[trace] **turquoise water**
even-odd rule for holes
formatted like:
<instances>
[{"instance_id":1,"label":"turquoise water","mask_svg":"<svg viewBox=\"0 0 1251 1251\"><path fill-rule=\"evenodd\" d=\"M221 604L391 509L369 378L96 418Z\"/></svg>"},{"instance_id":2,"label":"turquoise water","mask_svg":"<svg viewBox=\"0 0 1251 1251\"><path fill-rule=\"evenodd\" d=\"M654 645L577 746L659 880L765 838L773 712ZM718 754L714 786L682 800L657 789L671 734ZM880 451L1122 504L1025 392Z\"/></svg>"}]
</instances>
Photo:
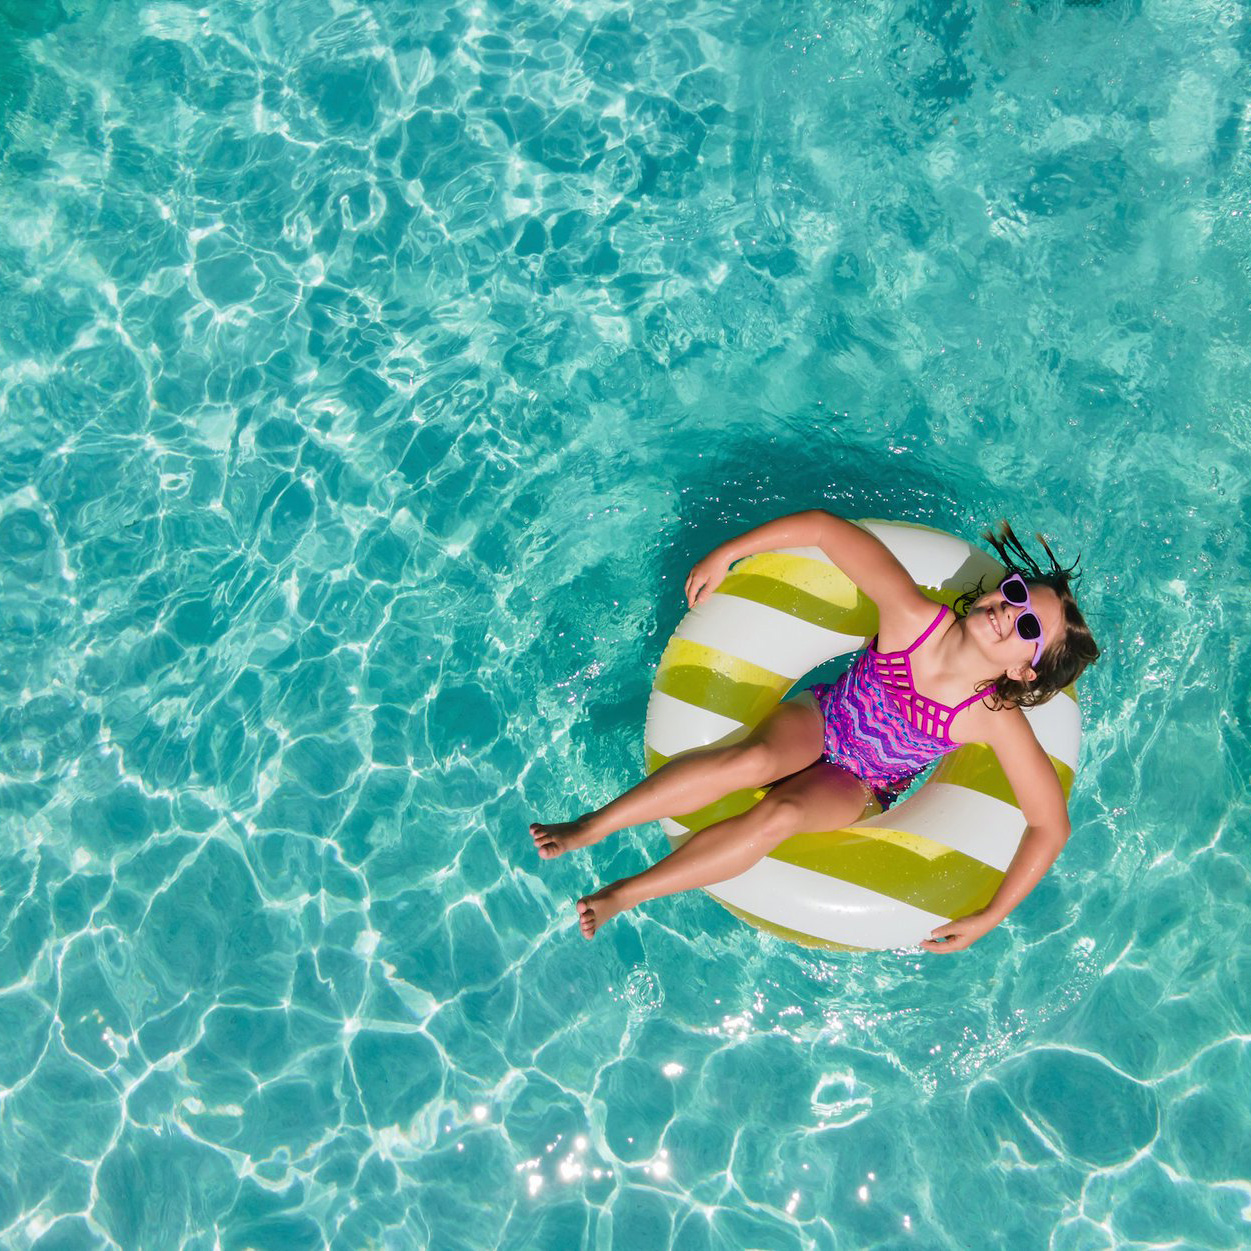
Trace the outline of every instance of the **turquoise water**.
<instances>
[{"instance_id":1,"label":"turquoise water","mask_svg":"<svg viewBox=\"0 0 1251 1251\"><path fill-rule=\"evenodd\" d=\"M975 4L477 3L6 1L0 5L0 804L0 1243L17 1249L712 1248L1236 1248L1251 1242L1251 925L1248 921L1248 445L1251 22L1238 3ZM593 883L635 871L666 845L655 826L550 864L536 863L525 824L598 804L639 775L644 701L692 560L736 530L811 505L930 523L969 536L1005 514L1084 557L1082 599L1107 656L1084 684L1086 735L1065 856L1011 919L961 958L817 955L755 934L701 895L652 903L583 943L572 905Z\"/></svg>"}]
</instances>

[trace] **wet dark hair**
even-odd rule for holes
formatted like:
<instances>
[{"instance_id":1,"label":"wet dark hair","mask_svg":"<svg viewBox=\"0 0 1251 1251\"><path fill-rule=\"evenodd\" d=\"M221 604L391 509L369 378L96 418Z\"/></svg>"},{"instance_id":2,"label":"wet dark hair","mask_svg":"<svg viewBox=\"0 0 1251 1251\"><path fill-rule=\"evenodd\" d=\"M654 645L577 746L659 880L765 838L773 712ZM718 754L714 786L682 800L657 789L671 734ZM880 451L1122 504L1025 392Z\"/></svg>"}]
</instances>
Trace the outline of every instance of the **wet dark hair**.
<instances>
[{"instance_id":1,"label":"wet dark hair","mask_svg":"<svg viewBox=\"0 0 1251 1251\"><path fill-rule=\"evenodd\" d=\"M985 531L983 537L995 550L1007 571L1006 575L1019 574L1028 585L1049 587L1059 596L1065 627L1064 637L1048 644L1035 668L1035 680L1027 683L1010 679L1006 674L977 688L987 692L987 701L992 708L1033 707L1042 704L1075 681L1085 668L1099 658L1100 651L1073 595L1072 586L1081 576L1079 569L1080 557L1068 566L1061 565L1044 537L1036 535L1050 563L1049 569L1043 569L1023 545L1006 520L1000 522L997 531ZM956 600L954 607L960 617L965 617L976 600L984 594L985 577Z\"/></svg>"}]
</instances>

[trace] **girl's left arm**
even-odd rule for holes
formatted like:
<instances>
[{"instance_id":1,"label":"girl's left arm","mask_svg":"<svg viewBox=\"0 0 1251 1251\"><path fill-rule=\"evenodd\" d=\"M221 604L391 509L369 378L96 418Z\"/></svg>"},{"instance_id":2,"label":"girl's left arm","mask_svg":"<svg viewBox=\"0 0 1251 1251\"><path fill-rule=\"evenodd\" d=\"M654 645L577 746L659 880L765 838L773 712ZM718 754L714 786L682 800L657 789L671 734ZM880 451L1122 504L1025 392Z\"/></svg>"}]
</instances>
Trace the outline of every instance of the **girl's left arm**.
<instances>
[{"instance_id":1,"label":"girl's left arm","mask_svg":"<svg viewBox=\"0 0 1251 1251\"><path fill-rule=\"evenodd\" d=\"M995 895L983 910L936 928L921 946L931 952L948 953L964 950L1005 918L1034 888L1061 853L1071 831L1065 798L1053 766L1019 709L990 714L995 726L988 739L1005 773L1027 823L1021 842Z\"/></svg>"}]
</instances>

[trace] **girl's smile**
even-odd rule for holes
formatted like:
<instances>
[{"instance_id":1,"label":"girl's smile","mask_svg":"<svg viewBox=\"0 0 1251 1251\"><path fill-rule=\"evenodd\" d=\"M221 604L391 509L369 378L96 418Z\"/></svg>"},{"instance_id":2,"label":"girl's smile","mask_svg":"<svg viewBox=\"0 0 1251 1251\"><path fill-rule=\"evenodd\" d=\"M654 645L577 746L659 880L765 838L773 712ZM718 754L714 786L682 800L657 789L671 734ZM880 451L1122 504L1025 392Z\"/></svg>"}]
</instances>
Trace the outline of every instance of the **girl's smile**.
<instances>
[{"instance_id":1,"label":"girl's smile","mask_svg":"<svg viewBox=\"0 0 1251 1251\"><path fill-rule=\"evenodd\" d=\"M1023 661L1016 658L1018 652L1027 666L1032 658L1035 645L1017 636L1015 629L1016 616L1024 609L1011 603L996 591L985 596L975 604L969 616L982 615L987 623L985 643L995 649L995 655L1004 655L1000 648L1010 648L1012 657L1004 667L1010 670ZM1047 586L1031 586L1032 610L1037 614L1042 625L1045 641L1059 639L1064 633L1063 614L1058 595Z\"/></svg>"}]
</instances>

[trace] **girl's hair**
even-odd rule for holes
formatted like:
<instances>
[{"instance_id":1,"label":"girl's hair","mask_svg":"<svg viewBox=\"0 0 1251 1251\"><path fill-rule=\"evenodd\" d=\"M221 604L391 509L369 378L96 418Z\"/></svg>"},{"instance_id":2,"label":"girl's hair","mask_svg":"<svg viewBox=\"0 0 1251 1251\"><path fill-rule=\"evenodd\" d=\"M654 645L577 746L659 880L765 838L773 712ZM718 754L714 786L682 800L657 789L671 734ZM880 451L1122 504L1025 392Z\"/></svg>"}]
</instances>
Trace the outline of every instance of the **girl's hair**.
<instances>
[{"instance_id":1,"label":"girl's hair","mask_svg":"<svg viewBox=\"0 0 1251 1251\"><path fill-rule=\"evenodd\" d=\"M989 704L996 709L1007 707L1032 707L1043 703L1075 681L1085 668L1099 658L1100 651L1073 595L1071 587L1080 577L1080 557L1067 567L1060 564L1042 534L1036 535L1050 563L1050 568L1045 570L1034 560L1005 520L999 523L998 531L985 531L983 536L995 550L1007 571L1006 576L1019 573L1028 584L1049 587L1059 596L1065 627L1063 638L1048 643L1035 669L1036 679L1029 683L1012 680L1005 675L978 688L989 692ZM963 617L984 593L984 577L975 587L965 592L955 603L955 611Z\"/></svg>"}]
</instances>

